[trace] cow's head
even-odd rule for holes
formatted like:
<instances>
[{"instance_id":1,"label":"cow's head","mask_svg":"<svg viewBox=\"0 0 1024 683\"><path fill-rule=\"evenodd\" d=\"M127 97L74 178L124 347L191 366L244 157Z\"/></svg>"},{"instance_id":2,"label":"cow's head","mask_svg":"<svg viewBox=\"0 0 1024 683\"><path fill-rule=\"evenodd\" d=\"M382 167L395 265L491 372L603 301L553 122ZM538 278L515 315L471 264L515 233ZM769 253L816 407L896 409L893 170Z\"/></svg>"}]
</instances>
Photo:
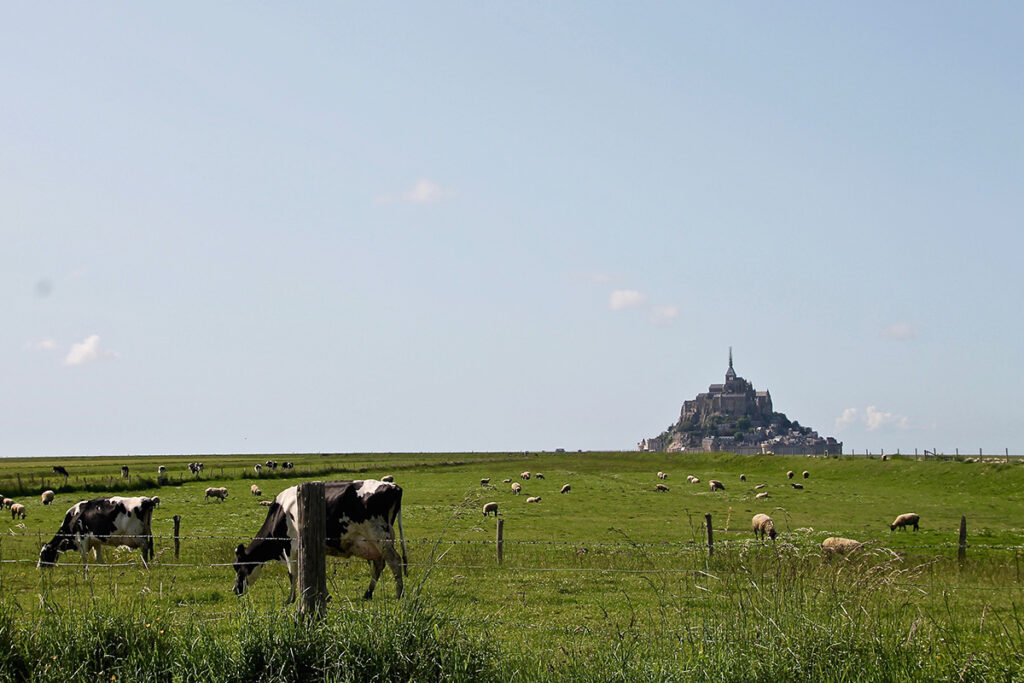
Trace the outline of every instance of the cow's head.
<instances>
[{"instance_id":1,"label":"cow's head","mask_svg":"<svg viewBox=\"0 0 1024 683\"><path fill-rule=\"evenodd\" d=\"M239 544L235 551L235 555L236 559L233 565L236 575L236 581L233 590L236 595L242 595L248 586L256 580L262 568L262 563L252 561L247 557L244 544Z\"/></svg>"}]
</instances>

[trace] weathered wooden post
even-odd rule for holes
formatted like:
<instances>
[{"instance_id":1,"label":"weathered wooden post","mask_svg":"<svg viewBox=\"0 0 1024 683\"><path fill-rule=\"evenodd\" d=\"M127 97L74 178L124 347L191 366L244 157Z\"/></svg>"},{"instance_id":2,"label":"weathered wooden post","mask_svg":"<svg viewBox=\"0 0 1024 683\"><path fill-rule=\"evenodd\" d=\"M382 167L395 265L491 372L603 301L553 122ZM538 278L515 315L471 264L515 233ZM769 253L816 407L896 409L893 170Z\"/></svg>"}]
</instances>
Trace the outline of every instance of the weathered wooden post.
<instances>
[{"instance_id":1,"label":"weathered wooden post","mask_svg":"<svg viewBox=\"0 0 1024 683\"><path fill-rule=\"evenodd\" d=\"M961 519L959 532L958 551L958 561L962 564L965 560L966 555L967 535L967 528L966 517L962 515Z\"/></svg>"},{"instance_id":2,"label":"weathered wooden post","mask_svg":"<svg viewBox=\"0 0 1024 683\"><path fill-rule=\"evenodd\" d=\"M707 535L708 549L708 553L710 557L713 553L713 540L712 517L711 513L706 513L705 515Z\"/></svg>"},{"instance_id":3,"label":"weathered wooden post","mask_svg":"<svg viewBox=\"0 0 1024 683\"><path fill-rule=\"evenodd\" d=\"M179 558L180 550L180 527L181 515L174 515L173 518L174 529L173 533L174 549L174 556L176 560Z\"/></svg>"},{"instance_id":4,"label":"weathered wooden post","mask_svg":"<svg viewBox=\"0 0 1024 683\"><path fill-rule=\"evenodd\" d=\"M496 543L497 563L498 565L502 565L503 561L503 526L504 520L500 518L497 521Z\"/></svg>"},{"instance_id":5,"label":"weathered wooden post","mask_svg":"<svg viewBox=\"0 0 1024 683\"><path fill-rule=\"evenodd\" d=\"M324 482L317 481L300 484L297 491L298 505L298 584L300 613L309 618L318 617L325 612L327 595L326 574L326 507Z\"/></svg>"}]
</instances>

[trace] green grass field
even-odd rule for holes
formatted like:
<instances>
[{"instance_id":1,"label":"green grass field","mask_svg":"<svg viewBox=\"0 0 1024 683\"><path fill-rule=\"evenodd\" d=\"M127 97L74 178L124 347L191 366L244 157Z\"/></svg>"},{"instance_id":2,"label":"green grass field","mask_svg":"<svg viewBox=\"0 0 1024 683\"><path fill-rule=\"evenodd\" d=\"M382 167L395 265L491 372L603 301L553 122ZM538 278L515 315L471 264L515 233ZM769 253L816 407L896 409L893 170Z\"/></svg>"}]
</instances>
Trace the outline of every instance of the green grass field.
<instances>
[{"instance_id":1,"label":"green grass field","mask_svg":"<svg viewBox=\"0 0 1024 683\"><path fill-rule=\"evenodd\" d=\"M898 680L1015 680L1024 677L1024 621L1019 547L1024 546L1024 468L1020 465L889 459L619 453L465 454L272 455L296 463L295 473L257 476L251 466L271 456L218 456L0 460L0 493L27 505L27 520L1 518L0 611L0 679L43 679L272 680ZM332 598L326 622L316 629L300 628L284 601L288 581L282 565L271 566L243 599L233 595L232 548L254 536L267 512L248 491L257 482L267 499L304 480L377 478L391 473L404 490L403 516L411 563L407 597L397 602L391 577L385 573L371 604L359 600L370 578L365 561L328 559L328 583ZM39 547L54 534L67 508L78 500L109 494L161 496L154 518L157 560L144 570L136 552L106 552L106 564L83 571L75 554L65 555L57 568L43 573L34 566ZM868 542L866 549L847 558L824 558L819 543L834 534ZM749 519L758 511L772 515L781 534L775 543L754 541ZM480 513L486 501L497 501L504 524L504 564L496 564L495 520ZM919 512L921 531L890 532L889 524L898 513ZM970 544L964 564L956 561L960 515L967 517ZM522 482L523 494L515 497L503 479L517 480L524 469L546 477ZM206 486L226 486L231 493L224 503L203 501ZM173 515L181 515L181 557L174 559L171 536ZM712 514L715 552L707 553L704 514ZM203 460L207 467L198 481L184 467L189 460ZM42 507L38 494L45 487L58 491L55 505ZM667 471L669 492L655 492L658 470ZM168 467L169 483L156 487L156 467ZM792 489L785 471L794 469L805 490ZM51 472L55 463L69 468L68 482ZM726 491L709 492L712 477L725 482ZM145 635L125 644L122 628ZM754 486L762 483L770 498L756 500ZM133 470L129 481L119 477L122 463ZM267 659L278 648L293 655ZM701 478L701 484L687 484L687 473Z\"/></svg>"}]
</instances>

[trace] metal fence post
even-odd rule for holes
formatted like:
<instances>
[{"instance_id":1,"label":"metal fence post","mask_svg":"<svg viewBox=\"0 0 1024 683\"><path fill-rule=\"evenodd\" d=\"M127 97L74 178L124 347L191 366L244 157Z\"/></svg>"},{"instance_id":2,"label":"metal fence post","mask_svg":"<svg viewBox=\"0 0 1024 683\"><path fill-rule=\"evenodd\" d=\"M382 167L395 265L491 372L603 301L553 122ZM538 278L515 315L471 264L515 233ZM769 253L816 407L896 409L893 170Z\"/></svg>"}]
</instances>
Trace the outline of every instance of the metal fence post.
<instances>
[{"instance_id":1,"label":"metal fence post","mask_svg":"<svg viewBox=\"0 0 1024 683\"><path fill-rule=\"evenodd\" d=\"M324 482L318 481L300 484L297 491L298 505L298 575L299 609L301 614L314 618L323 614L326 608L327 595L326 574L326 507Z\"/></svg>"}]
</instances>

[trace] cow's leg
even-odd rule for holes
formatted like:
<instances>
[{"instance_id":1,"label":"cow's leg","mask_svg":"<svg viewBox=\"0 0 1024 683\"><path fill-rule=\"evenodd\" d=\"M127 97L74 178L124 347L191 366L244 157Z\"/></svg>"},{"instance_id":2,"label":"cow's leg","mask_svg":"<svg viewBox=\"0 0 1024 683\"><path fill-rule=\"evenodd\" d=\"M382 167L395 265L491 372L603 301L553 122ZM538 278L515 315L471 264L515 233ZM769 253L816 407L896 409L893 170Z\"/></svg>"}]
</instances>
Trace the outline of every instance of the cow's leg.
<instances>
[{"instance_id":1,"label":"cow's leg","mask_svg":"<svg viewBox=\"0 0 1024 683\"><path fill-rule=\"evenodd\" d=\"M364 600L371 600L373 595L374 589L381 574L385 563L382 559L371 561L371 581L366 591L363 596Z\"/></svg>"},{"instance_id":2,"label":"cow's leg","mask_svg":"<svg viewBox=\"0 0 1024 683\"><path fill-rule=\"evenodd\" d=\"M400 599L404 593L403 572L403 563L401 558L395 550L393 543L386 543L382 549L382 556L394 575L396 583L396 597Z\"/></svg>"},{"instance_id":3,"label":"cow's leg","mask_svg":"<svg viewBox=\"0 0 1024 683\"><path fill-rule=\"evenodd\" d=\"M297 567L297 557L293 558L290 554L283 554L283 561L286 566L289 578L290 586L289 594L285 604L291 604L295 602L296 598L296 591L297 579L296 575Z\"/></svg>"},{"instance_id":4,"label":"cow's leg","mask_svg":"<svg viewBox=\"0 0 1024 683\"><path fill-rule=\"evenodd\" d=\"M94 549L96 557L98 563L102 564L104 563L102 551L102 546L96 545Z\"/></svg>"}]
</instances>

